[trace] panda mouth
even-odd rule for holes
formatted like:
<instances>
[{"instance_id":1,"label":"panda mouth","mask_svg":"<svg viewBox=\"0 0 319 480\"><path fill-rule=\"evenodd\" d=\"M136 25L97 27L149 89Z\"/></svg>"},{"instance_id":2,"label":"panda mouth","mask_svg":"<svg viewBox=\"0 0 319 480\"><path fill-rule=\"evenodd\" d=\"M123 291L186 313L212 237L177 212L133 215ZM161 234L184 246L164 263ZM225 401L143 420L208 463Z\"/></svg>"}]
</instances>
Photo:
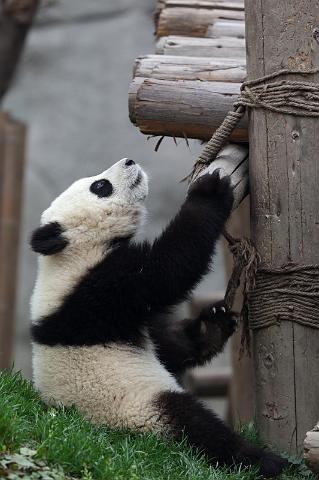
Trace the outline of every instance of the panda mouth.
<instances>
[{"instance_id":1,"label":"panda mouth","mask_svg":"<svg viewBox=\"0 0 319 480\"><path fill-rule=\"evenodd\" d=\"M142 173L139 171L137 176L134 182L130 185L130 189L134 189L138 187L140 184L142 180Z\"/></svg>"}]
</instances>

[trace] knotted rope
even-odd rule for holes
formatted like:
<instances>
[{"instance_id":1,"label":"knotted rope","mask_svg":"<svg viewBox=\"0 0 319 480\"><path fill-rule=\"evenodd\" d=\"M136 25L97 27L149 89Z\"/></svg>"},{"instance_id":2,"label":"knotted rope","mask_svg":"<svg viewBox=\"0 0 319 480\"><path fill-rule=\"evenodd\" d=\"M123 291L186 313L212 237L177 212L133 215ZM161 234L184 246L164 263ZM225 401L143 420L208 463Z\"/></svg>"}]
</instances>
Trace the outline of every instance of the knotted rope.
<instances>
[{"instance_id":1,"label":"knotted rope","mask_svg":"<svg viewBox=\"0 0 319 480\"><path fill-rule=\"evenodd\" d=\"M250 329L257 329L272 325L280 324L282 320L291 320L302 325L314 328L319 328L319 321L318 317L319 309L319 265L300 265L289 264L277 269L273 268L272 269L260 268L257 273L255 279L255 286L250 291L248 295L249 303L249 312L251 316L250 325ZM275 312L273 307L275 303Z\"/></svg>"},{"instance_id":2,"label":"knotted rope","mask_svg":"<svg viewBox=\"0 0 319 480\"><path fill-rule=\"evenodd\" d=\"M220 126L214 133L212 137L204 147L196 162L190 175L190 181L194 180L205 167L212 163L215 159L220 150L229 139L231 134L245 114L247 108L262 108L273 112L297 116L310 117L319 117L319 84L315 83L285 79L271 82L271 81L283 75L299 74L304 75L314 74L319 72L319 68L308 70L294 70L284 69L262 77L249 81L244 82L241 87L241 93L238 99L234 104L234 110L229 112Z\"/></svg>"},{"instance_id":3,"label":"knotted rope","mask_svg":"<svg viewBox=\"0 0 319 480\"><path fill-rule=\"evenodd\" d=\"M225 293L225 304L227 308L232 309L237 289L243 276L243 304L241 315L243 321L242 342L241 353L246 348L250 354L249 341L249 328L256 329L276 324L283 320L291 320L310 327L319 328L319 265L302 265L298 266L286 265L279 269L272 269L259 268L260 256L251 242L247 239L235 239L225 231L224 235L229 244L234 260L233 270ZM203 169L213 162L221 149L229 139L231 134L245 114L247 108L260 108L277 113L306 117L319 117L319 84L309 82L285 79L276 80L279 76L297 74L302 76L318 73L319 67L309 70L292 70L286 69L249 81L244 82L241 87L241 93L238 99L234 104L234 110L229 112L220 126L206 145L197 160L189 177L190 181L195 180ZM250 324L248 320L248 300L249 304Z\"/></svg>"}]
</instances>

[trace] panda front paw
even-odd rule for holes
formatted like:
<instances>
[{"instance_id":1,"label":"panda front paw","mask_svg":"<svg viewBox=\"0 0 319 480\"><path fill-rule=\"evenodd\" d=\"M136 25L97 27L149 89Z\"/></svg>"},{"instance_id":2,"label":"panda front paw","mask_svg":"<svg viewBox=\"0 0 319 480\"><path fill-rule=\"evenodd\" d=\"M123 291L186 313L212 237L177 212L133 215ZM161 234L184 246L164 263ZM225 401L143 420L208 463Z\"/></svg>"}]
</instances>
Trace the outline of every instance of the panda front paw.
<instances>
[{"instance_id":1,"label":"panda front paw","mask_svg":"<svg viewBox=\"0 0 319 480\"><path fill-rule=\"evenodd\" d=\"M206 307L202 310L200 318L207 325L207 329L209 326L218 328L227 340L235 331L237 326L237 318L235 313L226 309L224 301L220 301L211 304Z\"/></svg>"},{"instance_id":2,"label":"panda front paw","mask_svg":"<svg viewBox=\"0 0 319 480\"><path fill-rule=\"evenodd\" d=\"M231 186L230 177L227 176L221 177L218 169L211 174L207 173L207 174L201 176L192 183L189 188L188 193L188 198L191 199L201 198L202 199L217 199L222 202L226 205L231 207L233 203L234 199L233 194L233 190Z\"/></svg>"},{"instance_id":3,"label":"panda front paw","mask_svg":"<svg viewBox=\"0 0 319 480\"><path fill-rule=\"evenodd\" d=\"M199 328L199 343L201 346L202 357L206 359L210 358L222 351L228 339L234 332L237 325L236 316L233 312L227 311L223 302L218 302L209 305L203 309L198 319L200 323Z\"/></svg>"}]
</instances>

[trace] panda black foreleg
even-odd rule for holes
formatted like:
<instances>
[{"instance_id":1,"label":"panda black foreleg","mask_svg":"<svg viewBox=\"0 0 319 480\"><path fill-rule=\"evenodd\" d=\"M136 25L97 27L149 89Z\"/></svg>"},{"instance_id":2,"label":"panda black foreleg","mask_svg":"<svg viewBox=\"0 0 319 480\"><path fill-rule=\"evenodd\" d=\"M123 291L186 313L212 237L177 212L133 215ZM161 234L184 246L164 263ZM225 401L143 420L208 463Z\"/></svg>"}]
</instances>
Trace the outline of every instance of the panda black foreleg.
<instances>
[{"instance_id":1,"label":"panda black foreleg","mask_svg":"<svg viewBox=\"0 0 319 480\"><path fill-rule=\"evenodd\" d=\"M222 232L230 214L233 203L233 195L229 177L220 178L219 173L215 171L212 175L206 174L194 182L189 189L187 197L179 212L160 236L154 242L143 265L143 286L148 295L148 301L153 311L160 311L164 308L176 304L185 299L201 279L204 274L208 272L216 243Z\"/></svg>"},{"instance_id":2,"label":"panda black foreleg","mask_svg":"<svg viewBox=\"0 0 319 480\"><path fill-rule=\"evenodd\" d=\"M207 409L196 399L191 394L184 392L177 392L167 391L162 393L155 399L156 406L160 411L164 429L178 441L180 441L185 437L190 445L206 455L210 463L229 466L238 465L242 464L244 466L258 465L260 468L260 473L266 478L272 478L278 476L287 465L288 467L288 462L272 452L264 450L249 443L242 438L225 425L213 412Z\"/></svg>"},{"instance_id":3,"label":"panda black foreleg","mask_svg":"<svg viewBox=\"0 0 319 480\"><path fill-rule=\"evenodd\" d=\"M151 323L150 332L153 340L157 348L157 354L160 360L170 372L176 375L182 374L186 368L202 365L209 360L222 351L228 339L234 331L236 326L236 321L233 312L227 312L224 306L223 302L217 302L205 307L197 318L193 319L186 319L179 321L173 321L169 318L161 319L156 319Z\"/></svg>"}]
</instances>

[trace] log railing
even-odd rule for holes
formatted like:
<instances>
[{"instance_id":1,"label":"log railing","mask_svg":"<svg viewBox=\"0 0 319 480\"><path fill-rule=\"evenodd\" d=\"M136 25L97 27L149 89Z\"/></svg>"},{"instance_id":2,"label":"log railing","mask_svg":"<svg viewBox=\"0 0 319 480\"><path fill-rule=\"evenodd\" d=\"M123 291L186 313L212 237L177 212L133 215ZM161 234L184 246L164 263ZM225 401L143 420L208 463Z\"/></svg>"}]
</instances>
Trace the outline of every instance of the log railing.
<instances>
[{"instance_id":1,"label":"log railing","mask_svg":"<svg viewBox=\"0 0 319 480\"><path fill-rule=\"evenodd\" d=\"M12 342L14 327L14 311L19 231L22 187L24 160L25 130L25 126L21 123L12 119L9 115L2 112L0 114L0 369L10 367L12 359Z\"/></svg>"},{"instance_id":2,"label":"log railing","mask_svg":"<svg viewBox=\"0 0 319 480\"><path fill-rule=\"evenodd\" d=\"M132 122L146 135L161 135L208 140L232 106L239 93L239 86L246 78L246 65L244 17L244 5L242 0L164 0L158 1L156 13L156 33L158 38L156 46L156 54L137 58L134 67L134 77L129 92L129 113ZM232 140L247 141L247 122L245 118L233 134Z\"/></svg>"}]
</instances>

